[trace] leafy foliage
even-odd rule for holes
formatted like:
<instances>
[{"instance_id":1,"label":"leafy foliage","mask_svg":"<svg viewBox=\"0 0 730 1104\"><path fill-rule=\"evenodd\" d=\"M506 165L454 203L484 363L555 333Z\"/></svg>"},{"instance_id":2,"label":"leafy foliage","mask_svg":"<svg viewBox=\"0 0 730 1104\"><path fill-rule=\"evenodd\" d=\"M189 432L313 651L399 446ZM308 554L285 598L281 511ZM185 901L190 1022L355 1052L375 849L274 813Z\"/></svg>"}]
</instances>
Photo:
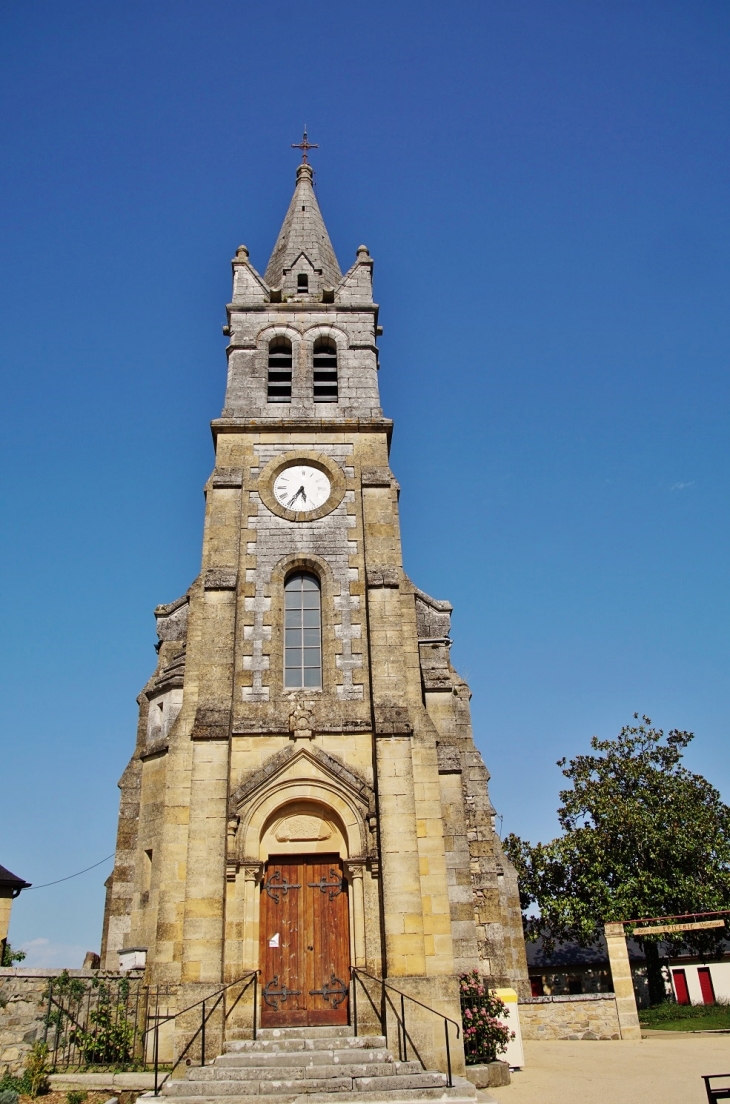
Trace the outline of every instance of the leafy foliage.
<instances>
[{"instance_id":1,"label":"leafy foliage","mask_svg":"<svg viewBox=\"0 0 730 1104\"><path fill-rule=\"evenodd\" d=\"M89 1013L90 1028L86 1030L75 1028L70 1033L71 1042L78 1046L84 1061L88 1064L123 1065L131 1061L134 1036L134 1023L126 1017L126 1005L122 1002L113 1003L109 1000L100 999L96 1008Z\"/></svg>"},{"instance_id":2,"label":"leafy foliage","mask_svg":"<svg viewBox=\"0 0 730 1104\"><path fill-rule=\"evenodd\" d=\"M6 1093L14 1094L16 1098L20 1093L27 1093L28 1089L23 1075L19 1077L12 1075L7 1067L0 1081L0 1102Z\"/></svg>"},{"instance_id":3,"label":"leafy foliage","mask_svg":"<svg viewBox=\"0 0 730 1104\"><path fill-rule=\"evenodd\" d=\"M84 1104L87 1098L88 1094L85 1090L69 1090L66 1095L67 1104Z\"/></svg>"},{"instance_id":4,"label":"leafy foliage","mask_svg":"<svg viewBox=\"0 0 730 1104\"><path fill-rule=\"evenodd\" d=\"M14 1097L17 1104L18 1095L27 1095L35 1097L49 1091L49 1075L48 1061L49 1047L43 1042L35 1042L26 1058L25 1069L21 1076L13 1076L7 1069L0 1081L0 1104L13 1104L13 1101L5 1097Z\"/></svg>"},{"instance_id":5,"label":"leafy foliage","mask_svg":"<svg viewBox=\"0 0 730 1104\"><path fill-rule=\"evenodd\" d=\"M130 987L129 979L124 978L117 982L107 982L95 977L89 981L70 977L66 970L44 992L44 999L53 998L45 1022L50 1026L55 1026L54 1045L61 1050L68 1046L77 1048L80 1063L86 1065L99 1065L125 1068L132 1064L135 1036L135 1019L129 1007Z\"/></svg>"},{"instance_id":6,"label":"leafy foliage","mask_svg":"<svg viewBox=\"0 0 730 1104\"><path fill-rule=\"evenodd\" d=\"M514 1034L498 1017L509 1017L509 1011L503 1001L489 990L480 974L475 970L460 976L460 991L465 1054L467 1064L495 1061L499 1053L504 1052L510 1039L514 1038Z\"/></svg>"},{"instance_id":7,"label":"leafy foliage","mask_svg":"<svg viewBox=\"0 0 730 1104\"><path fill-rule=\"evenodd\" d=\"M67 969L64 969L58 978L53 979L53 994L58 998L65 999L70 1002L75 1003L80 1002L87 992L87 985L85 981L79 978L71 978ZM98 979L94 978L91 983L95 989L99 984ZM45 1000L49 995L49 989L47 989L44 995Z\"/></svg>"},{"instance_id":8,"label":"leafy foliage","mask_svg":"<svg viewBox=\"0 0 730 1104\"><path fill-rule=\"evenodd\" d=\"M29 1096L35 1097L49 1090L49 1070L48 1061L49 1049L47 1043L39 1041L34 1043L27 1057L24 1078L27 1083Z\"/></svg>"},{"instance_id":9,"label":"leafy foliage","mask_svg":"<svg viewBox=\"0 0 730 1104\"><path fill-rule=\"evenodd\" d=\"M591 739L592 754L557 762L573 787L560 792L559 821L564 834L547 844L532 845L512 833L504 842L505 850L517 869L524 913L537 904L539 916L525 916L526 933L531 939L541 934L548 950L556 939L572 939L584 945L594 942L605 921L730 909L730 808L722 802L719 792L702 776L691 772L681 764L682 754L693 738L690 732L672 730L665 736L645 715L638 724L625 726L615 740ZM682 934L682 941L700 953L709 953L727 929ZM661 998L656 983L658 960L655 940L645 939L653 1001Z\"/></svg>"},{"instance_id":10,"label":"leafy foliage","mask_svg":"<svg viewBox=\"0 0 730 1104\"><path fill-rule=\"evenodd\" d=\"M2 961L0 964L4 967L10 967L17 963L22 962L26 957L26 953L19 949L15 951L7 940L3 947Z\"/></svg>"}]
</instances>

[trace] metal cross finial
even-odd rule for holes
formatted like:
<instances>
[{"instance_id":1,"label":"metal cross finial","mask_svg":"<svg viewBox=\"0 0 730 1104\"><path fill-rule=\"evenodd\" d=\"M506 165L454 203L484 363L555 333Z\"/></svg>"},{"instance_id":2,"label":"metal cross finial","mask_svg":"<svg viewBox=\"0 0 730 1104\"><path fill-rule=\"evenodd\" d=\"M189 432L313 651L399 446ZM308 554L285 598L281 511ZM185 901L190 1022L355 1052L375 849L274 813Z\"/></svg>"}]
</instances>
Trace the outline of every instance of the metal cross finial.
<instances>
[{"instance_id":1,"label":"metal cross finial","mask_svg":"<svg viewBox=\"0 0 730 1104\"><path fill-rule=\"evenodd\" d=\"M317 144L309 144L308 139L306 125L305 123L302 141L301 143L291 144L291 148L302 149L302 164L308 164L308 150L319 148Z\"/></svg>"}]
</instances>

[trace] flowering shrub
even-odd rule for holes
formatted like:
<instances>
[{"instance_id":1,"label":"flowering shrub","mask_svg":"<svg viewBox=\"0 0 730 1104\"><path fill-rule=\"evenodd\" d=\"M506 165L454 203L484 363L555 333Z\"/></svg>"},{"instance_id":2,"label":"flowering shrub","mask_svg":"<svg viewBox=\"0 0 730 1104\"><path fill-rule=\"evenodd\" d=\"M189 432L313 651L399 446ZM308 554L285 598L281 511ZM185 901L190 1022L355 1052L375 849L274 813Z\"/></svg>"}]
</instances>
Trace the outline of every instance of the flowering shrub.
<instances>
[{"instance_id":1,"label":"flowering shrub","mask_svg":"<svg viewBox=\"0 0 730 1104\"><path fill-rule=\"evenodd\" d=\"M129 983L127 979L121 979L115 1001L108 986L100 983L98 1004L89 1014L89 1024L87 1030L77 1026L69 1032L70 1041L78 1047L86 1064L124 1065L132 1061L135 1030L134 1021L128 1017L128 1005Z\"/></svg>"},{"instance_id":2,"label":"flowering shrub","mask_svg":"<svg viewBox=\"0 0 730 1104\"><path fill-rule=\"evenodd\" d=\"M473 1064L493 1061L506 1050L508 1042L515 1037L514 1033L504 1024L497 1017L509 1017L509 1012L503 1001L490 992L481 975L475 970L460 976L460 991L465 1054L467 1064Z\"/></svg>"}]
</instances>

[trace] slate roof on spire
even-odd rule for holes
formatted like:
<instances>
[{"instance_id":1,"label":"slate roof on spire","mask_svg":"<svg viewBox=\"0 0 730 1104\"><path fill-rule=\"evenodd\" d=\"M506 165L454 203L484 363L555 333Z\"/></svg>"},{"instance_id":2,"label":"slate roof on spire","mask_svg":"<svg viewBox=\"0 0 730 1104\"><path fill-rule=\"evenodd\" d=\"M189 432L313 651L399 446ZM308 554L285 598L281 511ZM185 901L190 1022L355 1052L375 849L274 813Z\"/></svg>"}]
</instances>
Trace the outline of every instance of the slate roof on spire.
<instances>
[{"instance_id":1,"label":"slate roof on spire","mask_svg":"<svg viewBox=\"0 0 730 1104\"><path fill-rule=\"evenodd\" d=\"M343 278L313 190L313 173L310 165L302 164L298 167L295 191L265 273L265 281L271 287L281 286L284 270L292 266L301 253L305 253L315 269L321 269L323 286L335 287Z\"/></svg>"}]
</instances>

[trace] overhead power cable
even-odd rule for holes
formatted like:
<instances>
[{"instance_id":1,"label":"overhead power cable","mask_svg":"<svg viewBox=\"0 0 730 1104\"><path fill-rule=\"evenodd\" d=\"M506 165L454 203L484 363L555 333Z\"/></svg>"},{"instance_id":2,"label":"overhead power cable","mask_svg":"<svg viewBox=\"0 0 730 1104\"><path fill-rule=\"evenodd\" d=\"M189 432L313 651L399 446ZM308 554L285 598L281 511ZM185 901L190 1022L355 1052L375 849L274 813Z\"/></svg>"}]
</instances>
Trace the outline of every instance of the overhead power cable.
<instances>
[{"instance_id":1,"label":"overhead power cable","mask_svg":"<svg viewBox=\"0 0 730 1104\"><path fill-rule=\"evenodd\" d=\"M23 892L27 892L32 889L46 888L53 885L70 880L95 868L112 858L113 858L115 853L111 854L93 865L73 874L54 881L36 886L31 886Z\"/></svg>"}]
</instances>

